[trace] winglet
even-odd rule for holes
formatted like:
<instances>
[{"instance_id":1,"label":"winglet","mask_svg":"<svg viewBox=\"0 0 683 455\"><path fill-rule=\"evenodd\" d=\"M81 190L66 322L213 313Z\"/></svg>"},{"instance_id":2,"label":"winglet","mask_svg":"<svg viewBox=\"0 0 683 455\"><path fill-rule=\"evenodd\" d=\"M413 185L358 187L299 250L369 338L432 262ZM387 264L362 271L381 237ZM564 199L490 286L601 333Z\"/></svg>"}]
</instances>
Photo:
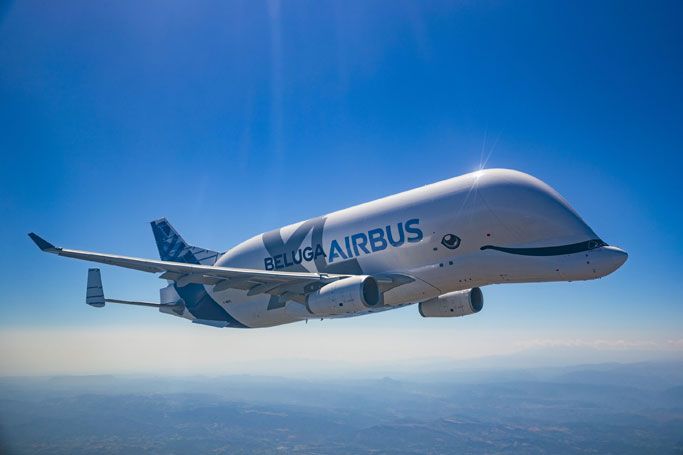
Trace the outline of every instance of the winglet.
<instances>
[{"instance_id":1,"label":"winglet","mask_svg":"<svg viewBox=\"0 0 683 455\"><path fill-rule=\"evenodd\" d=\"M29 233L28 235L41 250L47 252L55 252L59 250L59 249L47 241L40 237L34 233Z\"/></svg>"}]
</instances>

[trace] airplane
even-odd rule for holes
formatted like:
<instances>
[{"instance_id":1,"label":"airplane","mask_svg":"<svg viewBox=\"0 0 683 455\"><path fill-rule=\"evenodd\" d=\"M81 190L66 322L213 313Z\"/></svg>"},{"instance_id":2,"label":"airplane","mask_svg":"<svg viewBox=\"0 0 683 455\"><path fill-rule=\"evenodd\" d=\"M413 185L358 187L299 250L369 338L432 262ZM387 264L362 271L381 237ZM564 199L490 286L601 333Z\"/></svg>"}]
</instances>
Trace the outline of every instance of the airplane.
<instances>
[{"instance_id":1,"label":"airplane","mask_svg":"<svg viewBox=\"0 0 683 455\"><path fill-rule=\"evenodd\" d=\"M257 235L223 253L188 244L164 217L151 222L161 261L55 247L34 233L28 234L42 251L67 257L154 273L169 283L160 292L160 303L121 300L105 298L99 268L88 270L86 304L102 308L106 302L156 307L163 313L185 318L194 323L227 328L263 328L312 319L353 317L417 304L421 317L456 317L478 313L484 307L481 287L493 284L590 280L603 277L617 270L627 259L627 252L603 242L557 192L540 180L522 172L504 169L485 169L403 192Z\"/></svg>"}]
</instances>

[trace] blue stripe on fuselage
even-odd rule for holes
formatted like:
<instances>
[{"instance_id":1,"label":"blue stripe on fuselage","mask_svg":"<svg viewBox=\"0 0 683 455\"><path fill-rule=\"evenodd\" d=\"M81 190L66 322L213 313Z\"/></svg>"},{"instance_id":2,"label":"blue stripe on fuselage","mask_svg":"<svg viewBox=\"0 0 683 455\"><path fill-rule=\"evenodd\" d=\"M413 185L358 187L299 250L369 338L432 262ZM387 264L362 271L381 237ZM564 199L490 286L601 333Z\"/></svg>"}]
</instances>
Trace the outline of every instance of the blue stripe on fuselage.
<instances>
[{"instance_id":1,"label":"blue stripe on fuselage","mask_svg":"<svg viewBox=\"0 0 683 455\"><path fill-rule=\"evenodd\" d=\"M208 294L204 286L200 284L192 283L180 288L174 284L175 290L185 302L186 308L192 315L198 319L222 321L227 321L229 327L244 328L249 328L237 320L232 316Z\"/></svg>"}]
</instances>

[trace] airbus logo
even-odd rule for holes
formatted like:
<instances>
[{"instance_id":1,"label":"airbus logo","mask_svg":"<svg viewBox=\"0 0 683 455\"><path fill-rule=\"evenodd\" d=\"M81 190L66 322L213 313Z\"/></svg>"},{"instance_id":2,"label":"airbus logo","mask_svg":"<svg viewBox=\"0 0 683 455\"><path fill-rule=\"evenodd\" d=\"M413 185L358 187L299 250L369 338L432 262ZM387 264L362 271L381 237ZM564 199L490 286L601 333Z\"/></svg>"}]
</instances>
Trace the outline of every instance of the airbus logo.
<instances>
[{"instance_id":1,"label":"airbus logo","mask_svg":"<svg viewBox=\"0 0 683 455\"><path fill-rule=\"evenodd\" d=\"M418 227L419 219L415 218L404 222L400 222L393 226L388 224L385 228L377 228L346 236L340 242L336 239L332 240L329 250L325 251L321 243L296 249L289 250L277 255L264 258L264 265L266 270L276 270L286 268L306 262L313 261L321 257L326 258L328 264L378 252L391 247L399 247L406 242L413 243L419 242L424 238L422 230Z\"/></svg>"}]
</instances>

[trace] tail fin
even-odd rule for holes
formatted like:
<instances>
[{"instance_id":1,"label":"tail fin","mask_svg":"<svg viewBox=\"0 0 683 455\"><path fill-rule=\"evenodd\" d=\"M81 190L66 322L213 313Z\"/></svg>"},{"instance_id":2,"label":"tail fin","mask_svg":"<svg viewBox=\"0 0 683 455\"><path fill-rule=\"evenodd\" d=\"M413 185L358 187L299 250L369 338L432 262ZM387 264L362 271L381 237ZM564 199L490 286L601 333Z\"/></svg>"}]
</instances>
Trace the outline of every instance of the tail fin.
<instances>
[{"instance_id":1,"label":"tail fin","mask_svg":"<svg viewBox=\"0 0 683 455\"><path fill-rule=\"evenodd\" d=\"M161 260L167 261L198 264L205 265L213 265L217 260L221 253L214 251L189 245L184 240L165 218L161 218L151 222L153 232L159 252Z\"/></svg>"},{"instance_id":2,"label":"tail fin","mask_svg":"<svg viewBox=\"0 0 683 455\"><path fill-rule=\"evenodd\" d=\"M100 270L99 268L89 268L88 271L86 295L86 303L94 307L100 308L105 306L105 301L102 284Z\"/></svg>"}]
</instances>

